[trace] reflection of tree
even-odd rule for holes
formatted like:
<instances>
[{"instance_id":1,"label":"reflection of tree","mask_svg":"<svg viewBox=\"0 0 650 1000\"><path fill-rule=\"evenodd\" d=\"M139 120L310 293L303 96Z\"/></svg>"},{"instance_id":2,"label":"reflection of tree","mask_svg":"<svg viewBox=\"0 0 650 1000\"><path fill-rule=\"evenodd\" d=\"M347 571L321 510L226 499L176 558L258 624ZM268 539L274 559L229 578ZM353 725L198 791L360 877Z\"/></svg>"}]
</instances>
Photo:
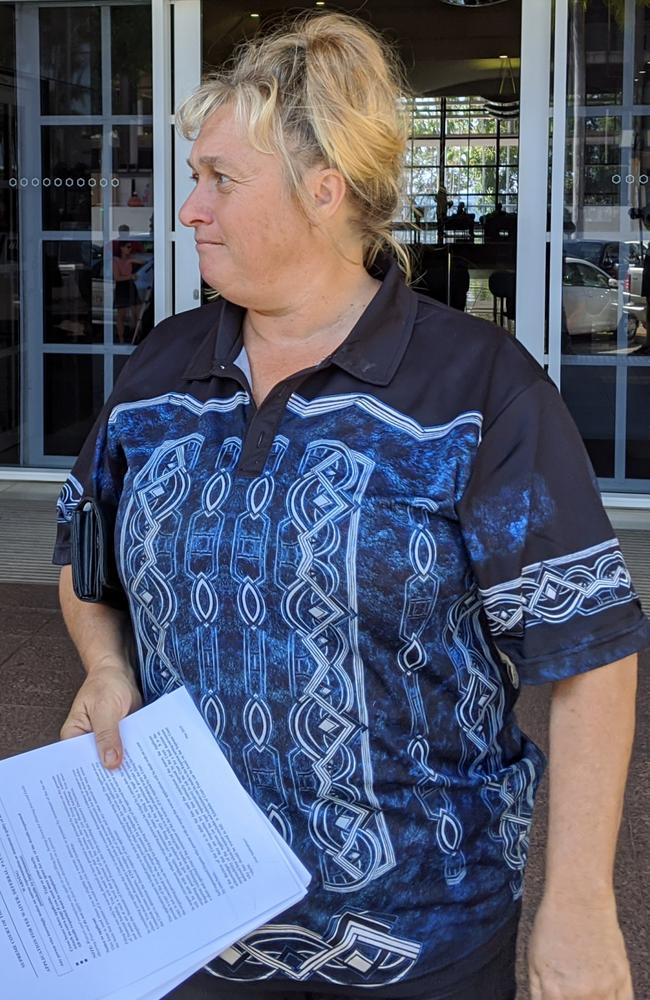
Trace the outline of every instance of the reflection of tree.
<instances>
[{"instance_id":1,"label":"reflection of tree","mask_svg":"<svg viewBox=\"0 0 650 1000\"><path fill-rule=\"evenodd\" d=\"M610 133L612 125L608 118L600 119L585 117L576 112L586 107L589 102L605 104L620 101L620 62L610 63L610 55L618 49L616 38L620 40L630 8L650 9L650 0L635 0L631 6L628 0L571 0L569 24L569 53L567 89L574 111L567 124L573 130L567 133L567 168L565 188L565 198L569 205L573 222L579 230L583 228L585 201L595 204L611 204L612 188L607 166L614 162L619 171L630 172L624 168L620 137ZM593 80L588 93L587 78L587 64L588 32L599 19L607 21L607 41L602 46L605 55L604 62L598 65L598 93L594 95ZM595 166L594 151L599 148L587 142L589 131L603 131L599 124L604 121L605 143L611 154L598 160L599 166ZM634 66L625 65L623 56L623 72L633 74ZM612 66L616 67L617 75L612 77Z\"/></svg>"},{"instance_id":2,"label":"reflection of tree","mask_svg":"<svg viewBox=\"0 0 650 1000\"><path fill-rule=\"evenodd\" d=\"M135 111L137 98L144 96L151 100L151 8L147 5L134 5L112 9L111 29L112 76L114 82L119 81L119 113L131 113Z\"/></svg>"},{"instance_id":3,"label":"reflection of tree","mask_svg":"<svg viewBox=\"0 0 650 1000\"><path fill-rule=\"evenodd\" d=\"M100 10L86 8L79 10L60 8L49 10L42 8L39 12L40 23L41 65L42 82L48 101L43 111L50 114L75 112L80 113L97 113L101 107L100 67L97 56L100 45Z\"/></svg>"}]
</instances>

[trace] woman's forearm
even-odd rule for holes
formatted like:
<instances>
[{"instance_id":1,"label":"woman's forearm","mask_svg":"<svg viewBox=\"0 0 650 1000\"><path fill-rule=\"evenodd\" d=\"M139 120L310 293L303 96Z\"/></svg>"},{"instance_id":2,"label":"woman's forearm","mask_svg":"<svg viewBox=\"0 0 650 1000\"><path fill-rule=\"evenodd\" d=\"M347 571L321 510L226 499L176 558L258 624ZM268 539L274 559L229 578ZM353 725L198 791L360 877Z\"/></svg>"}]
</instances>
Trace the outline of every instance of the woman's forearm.
<instances>
[{"instance_id":1,"label":"woman's forearm","mask_svg":"<svg viewBox=\"0 0 650 1000\"><path fill-rule=\"evenodd\" d=\"M132 631L128 614L104 604L95 604L79 600L73 592L71 566L63 566L59 583L59 596L65 624L81 659L87 674L101 667L112 666L133 672Z\"/></svg>"},{"instance_id":2,"label":"woman's forearm","mask_svg":"<svg viewBox=\"0 0 650 1000\"><path fill-rule=\"evenodd\" d=\"M567 899L590 898L612 892L614 859L634 730L637 658L632 656L600 668L556 683L553 691L550 726L550 793L546 880L545 891L547 896Z\"/></svg>"},{"instance_id":3,"label":"woman's forearm","mask_svg":"<svg viewBox=\"0 0 650 1000\"><path fill-rule=\"evenodd\" d=\"M629 963L617 916L613 885L613 867L634 727L634 706L636 687L636 655L554 684L550 729L550 798L545 891L536 915L528 947L528 958L531 1000L573 1000L577 997L601 1000L634 1000Z\"/></svg>"}]
</instances>

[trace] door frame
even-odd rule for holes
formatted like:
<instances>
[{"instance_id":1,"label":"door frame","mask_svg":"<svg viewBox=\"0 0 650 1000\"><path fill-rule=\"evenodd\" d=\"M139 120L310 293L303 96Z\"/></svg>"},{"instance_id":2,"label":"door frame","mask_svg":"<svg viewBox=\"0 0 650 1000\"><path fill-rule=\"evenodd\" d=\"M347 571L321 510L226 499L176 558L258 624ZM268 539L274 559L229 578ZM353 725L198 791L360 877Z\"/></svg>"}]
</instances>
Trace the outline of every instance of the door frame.
<instances>
[{"instance_id":1,"label":"door frame","mask_svg":"<svg viewBox=\"0 0 650 1000\"><path fill-rule=\"evenodd\" d=\"M154 280L155 321L200 305L200 276L193 232L177 225L177 211L192 188L186 161L192 144L175 133L173 109L201 82L201 0L151 0L153 115L153 162ZM35 189L33 198L21 197L19 211L19 237L23 255L30 254L29 266L20 266L22 380L20 465L0 467L0 480L61 480L71 463L69 456L45 455L43 438L44 386L43 359L46 353L104 355L104 396L112 387L112 356L131 353L128 347L110 343L57 345L43 343L43 303L42 242L49 237L59 240L84 238L76 231L51 234L42 229L40 214L30 203L38 197ZM38 7L88 5L87 0L0 0L16 4L16 47L21 53L21 118L18 137L22 175L37 179L42 171L38 43ZM91 0L91 6L138 3L142 0ZM111 173L110 148L102 151L102 173Z\"/></svg>"},{"instance_id":2,"label":"door frame","mask_svg":"<svg viewBox=\"0 0 650 1000\"><path fill-rule=\"evenodd\" d=\"M154 294L156 323L171 315L197 307L201 304L200 275L193 231L178 224L178 210L191 191L191 180L186 162L192 143L179 135L174 126L174 110L201 82L201 0L152 0L152 53L154 129Z\"/></svg>"}]
</instances>

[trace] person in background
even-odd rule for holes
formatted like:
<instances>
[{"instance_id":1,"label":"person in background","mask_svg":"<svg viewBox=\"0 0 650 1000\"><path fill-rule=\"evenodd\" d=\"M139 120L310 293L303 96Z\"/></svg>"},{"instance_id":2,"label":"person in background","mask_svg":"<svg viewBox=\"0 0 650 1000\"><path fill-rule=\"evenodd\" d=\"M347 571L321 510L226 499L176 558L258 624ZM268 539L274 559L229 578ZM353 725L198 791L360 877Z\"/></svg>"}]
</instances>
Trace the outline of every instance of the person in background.
<instances>
[{"instance_id":1,"label":"person in background","mask_svg":"<svg viewBox=\"0 0 650 1000\"><path fill-rule=\"evenodd\" d=\"M390 229L401 200L408 132L398 66L382 38L354 17L308 16L246 44L224 71L208 78L178 111L179 131L193 141L189 164L193 186L179 219L193 229L203 278L220 296L199 309L163 321L130 357L61 494L56 552L64 617L88 673L62 730L64 739L93 730L103 764L119 768L123 753L118 722L142 704L184 684L241 781L313 875L307 897L273 922L249 934L172 994L179 1000L227 1000L286 996L431 1000L513 1000L515 944L535 791L545 766L541 752L517 725L513 710L523 683L553 685L550 731L550 809L545 890L528 949L532 1000L632 1000L632 985L612 887L613 861L633 728L637 652L650 636L576 428L550 379L515 340L500 328L417 295L408 285L409 259ZM70 520L81 495L94 494L114 528L117 562L128 611L78 601L70 584Z\"/></svg>"},{"instance_id":2,"label":"person in background","mask_svg":"<svg viewBox=\"0 0 650 1000\"><path fill-rule=\"evenodd\" d=\"M436 193L436 215L437 221L438 243L443 244L445 239L444 231L448 210L448 194L443 182L441 180Z\"/></svg>"},{"instance_id":3,"label":"person in background","mask_svg":"<svg viewBox=\"0 0 650 1000\"><path fill-rule=\"evenodd\" d=\"M114 285L114 305L117 311L117 339L120 344L125 343L126 320L130 318L130 326L131 332L135 331L138 321L139 296L133 279L135 263L132 256L133 246L131 240L117 241L112 261Z\"/></svg>"}]
</instances>

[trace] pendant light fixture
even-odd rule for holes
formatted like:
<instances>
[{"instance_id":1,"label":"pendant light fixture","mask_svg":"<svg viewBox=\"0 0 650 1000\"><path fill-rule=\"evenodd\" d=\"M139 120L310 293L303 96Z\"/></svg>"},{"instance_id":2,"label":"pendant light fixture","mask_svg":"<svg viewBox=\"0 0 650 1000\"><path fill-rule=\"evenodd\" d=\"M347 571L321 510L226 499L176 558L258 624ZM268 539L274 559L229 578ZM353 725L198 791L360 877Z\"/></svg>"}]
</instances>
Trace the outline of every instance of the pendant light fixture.
<instances>
[{"instance_id":1,"label":"pendant light fixture","mask_svg":"<svg viewBox=\"0 0 650 1000\"><path fill-rule=\"evenodd\" d=\"M484 98L484 108L487 113L502 120L519 118L520 105L510 57L506 55L501 55L501 73L499 91L496 98Z\"/></svg>"}]
</instances>

